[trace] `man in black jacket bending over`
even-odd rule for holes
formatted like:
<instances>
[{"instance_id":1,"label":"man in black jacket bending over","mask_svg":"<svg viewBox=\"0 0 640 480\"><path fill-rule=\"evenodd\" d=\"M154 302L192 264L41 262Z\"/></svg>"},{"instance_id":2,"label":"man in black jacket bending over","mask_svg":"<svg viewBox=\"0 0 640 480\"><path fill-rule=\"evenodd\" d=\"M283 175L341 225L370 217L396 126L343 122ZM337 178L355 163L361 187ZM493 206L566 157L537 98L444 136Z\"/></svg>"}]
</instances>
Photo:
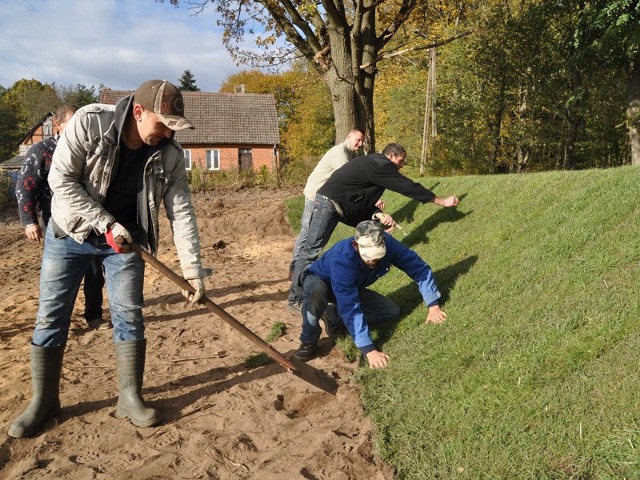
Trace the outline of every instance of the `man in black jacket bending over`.
<instances>
[{"instance_id":1,"label":"man in black jacket bending over","mask_svg":"<svg viewBox=\"0 0 640 480\"><path fill-rule=\"evenodd\" d=\"M300 282L300 274L317 259L320 252L328 242L339 221L354 227L360 222L372 219L373 215L382 212L375 205L386 189L391 190L423 203L431 202L442 207L455 207L460 202L455 195L445 198L439 197L421 185L402 175L399 171L404 165L406 150L398 143L389 143L382 152L355 158L332 174L327 181L317 192L307 238L295 265L290 288L289 307L292 311L300 311L302 295L302 286ZM395 223L390 215L383 215L380 221L391 229Z\"/></svg>"}]
</instances>

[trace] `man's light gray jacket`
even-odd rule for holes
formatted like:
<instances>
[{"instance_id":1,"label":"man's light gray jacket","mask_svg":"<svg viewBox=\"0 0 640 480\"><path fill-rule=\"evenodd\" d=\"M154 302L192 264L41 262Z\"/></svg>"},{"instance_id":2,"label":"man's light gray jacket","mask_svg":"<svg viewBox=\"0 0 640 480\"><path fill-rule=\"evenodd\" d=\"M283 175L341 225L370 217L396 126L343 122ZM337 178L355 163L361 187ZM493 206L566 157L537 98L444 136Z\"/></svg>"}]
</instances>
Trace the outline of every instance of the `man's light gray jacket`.
<instances>
[{"instance_id":1,"label":"man's light gray jacket","mask_svg":"<svg viewBox=\"0 0 640 480\"><path fill-rule=\"evenodd\" d=\"M110 184L118 167L120 137L127 115L131 111L132 97L125 97L116 105L92 104L79 109L67 124L55 150L48 180L53 193L52 216L56 237L68 235L79 243L83 242L93 230L99 234L106 233L109 225L117 220L103 207ZM144 190L141 199L146 199L147 206L138 205L139 211L148 212L152 230L148 235L151 251L156 254L159 235L158 210L163 201L170 223L183 274L186 279L203 277L198 230L182 150L177 142L171 140L157 147L149 147L144 172Z\"/></svg>"}]
</instances>

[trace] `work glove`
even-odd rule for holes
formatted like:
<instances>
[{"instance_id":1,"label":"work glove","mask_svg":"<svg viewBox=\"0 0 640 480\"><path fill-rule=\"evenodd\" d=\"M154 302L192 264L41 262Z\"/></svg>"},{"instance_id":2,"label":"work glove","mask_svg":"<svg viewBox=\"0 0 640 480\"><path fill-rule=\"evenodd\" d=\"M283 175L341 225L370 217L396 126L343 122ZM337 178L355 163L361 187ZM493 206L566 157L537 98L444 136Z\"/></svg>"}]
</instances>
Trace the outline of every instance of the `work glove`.
<instances>
[{"instance_id":1,"label":"work glove","mask_svg":"<svg viewBox=\"0 0 640 480\"><path fill-rule=\"evenodd\" d=\"M187 279L187 281L193 288L195 292L193 294L187 290L181 290L182 295L192 304L190 305L195 305L205 294L205 286L203 278L194 278L192 279Z\"/></svg>"},{"instance_id":2,"label":"work glove","mask_svg":"<svg viewBox=\"0 0 640 480\"><path fill-rule=\"evenodd\" d=\"M105 235L106 240L109 246L117 253L130 253L132 250L129 244L133 243L133 239L131 235L127 230L127 229L117 222L113 222L109 227Z\"/></svg>"}]
</instances>

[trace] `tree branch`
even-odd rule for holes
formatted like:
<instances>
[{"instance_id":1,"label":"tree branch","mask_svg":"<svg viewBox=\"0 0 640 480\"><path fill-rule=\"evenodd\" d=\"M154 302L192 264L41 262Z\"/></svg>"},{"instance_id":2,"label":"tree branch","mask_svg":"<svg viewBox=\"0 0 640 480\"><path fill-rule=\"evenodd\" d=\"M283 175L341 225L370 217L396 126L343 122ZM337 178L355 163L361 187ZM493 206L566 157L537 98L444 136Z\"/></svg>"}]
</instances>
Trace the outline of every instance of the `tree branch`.
<instances>
[{"instance_id":1,"label":"tree branch","mask_svg":"<svg viewBox=\"0 0 640 480\"><path fill-rule=\"evenodd\" d=\"M378 63L379 61L390 58L410 52L423 50L441 46L450 43L455 40L464 37L473 33L473 31L467 31L448 38L444 40L433 42L429 44L415 47L412 47L392 52L386 53L379 55L372 61L360 66L360 69L365 69L370 67Z\"/></svg>"},{"instance_id":2,"label":"tree branch","mask_svg":"<svg viewBox=\"0 0 640 480\"><path fill-rule=\"evenodd\" d=\"M394 19L378 38L380 48L384 47L392 38L400 27L408 18L416 6L416 0L403 0L400 8L398 12L394 17Z\"/></svg>"}]
</instances>

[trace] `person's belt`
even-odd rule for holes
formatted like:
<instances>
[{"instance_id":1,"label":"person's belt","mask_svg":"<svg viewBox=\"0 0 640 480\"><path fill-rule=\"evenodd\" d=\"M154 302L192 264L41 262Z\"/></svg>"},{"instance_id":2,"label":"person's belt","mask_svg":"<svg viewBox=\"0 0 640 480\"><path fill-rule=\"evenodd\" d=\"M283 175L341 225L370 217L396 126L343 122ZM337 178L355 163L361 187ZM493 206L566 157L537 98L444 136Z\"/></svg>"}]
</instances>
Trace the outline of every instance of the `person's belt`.
<instances>
[{"instance_id":1,"label":"person's belt","mask_svg":"<svg viewBox=\"0 0 640 480\"><path fill-rule=\"evenodd\" d=\"M323 195L318 193L317 196L321 197L321 198L330 201L336 211L340 216L344 218L344 213L341 207L338 203L331 199Z\"/></svg>"}]
</instances>

